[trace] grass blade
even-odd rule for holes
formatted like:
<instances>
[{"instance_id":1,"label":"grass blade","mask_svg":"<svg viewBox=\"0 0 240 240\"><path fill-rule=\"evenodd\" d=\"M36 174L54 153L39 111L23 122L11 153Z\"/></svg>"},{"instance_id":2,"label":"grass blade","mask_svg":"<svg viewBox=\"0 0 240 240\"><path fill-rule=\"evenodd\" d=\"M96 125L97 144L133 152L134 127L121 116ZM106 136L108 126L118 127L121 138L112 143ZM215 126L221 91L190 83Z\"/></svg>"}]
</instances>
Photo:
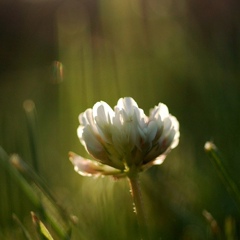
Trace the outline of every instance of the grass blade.
<instances>
[{"instance_id":1,"label":"grass blade","mask_svg":"<svg viewBox=\"0 0 240 240\"><path fill-rule=\"evenodd\" d=\"M204 148L210 159L217 171L221 179L225 185L229 193L234 200L237 206L239 211L240 211L240 192L238 187L227 170L223 163L223 159L216 145L211 142L206 142Z\"/></svg>"},{"instance_id":2,"label":"grass blade","mask_svg":"<svg viewBox=\"0 0 240 240\"><path fill-rule=\"evenodd\" d=\"M51 225L61 239L70 240L71 230L69 223L70 217L66 217L69 215L66 215L62 208L60 208L56 201L53 197L49 190L45 191L43 187L39 176L32 170L32 172L28 174L30 167L26 167L25 163L17 158L17 155L13 155L10 159L6 152L0 147L0 163L11 175L13 179L21 188L33 204L37 209L37 210L41 212L46 219ZM25 169L27 177L31 182L31 185L18 170L23 170Z\"/></svg>"},{"instance_id":3,"label":"grass blade","mask_svg":"<svg viewBox=\"0 0 240 240\"><path fill-rule=\"evenodd\" d=\"M33 163L33 167L36 172L39 173L39 163L38 145L37 138L38 140L37 127L37 118L35 105L33 101L31 100L25 100L23 104L23 106L26 116L27 124L29 139L30 146Z\"/></svg>"},{"instance_id":4,"label":"grass blade","mask_svg":"<svg viewBox=\"0 0 240 240\"><path fill-rule=\"evenodd\" d=\"M43 223L37 216L34 212L31 212L32 218L32 220L34 224L36 227L37 232L41 240L54 240L47 228Z\"/></svg>"},{"instance_id":5,"label":"grass blade","mask_svg":"<svg viewBox=\"0 0 240 240\"><path fill-rule=\"evenodd\" d=\"M14 220L18 225L21 229L26 240L33 240L33 238L32 238L27 230L23 224L15 214L13 214L13 218Z\"/></svg>"}]
</instances>

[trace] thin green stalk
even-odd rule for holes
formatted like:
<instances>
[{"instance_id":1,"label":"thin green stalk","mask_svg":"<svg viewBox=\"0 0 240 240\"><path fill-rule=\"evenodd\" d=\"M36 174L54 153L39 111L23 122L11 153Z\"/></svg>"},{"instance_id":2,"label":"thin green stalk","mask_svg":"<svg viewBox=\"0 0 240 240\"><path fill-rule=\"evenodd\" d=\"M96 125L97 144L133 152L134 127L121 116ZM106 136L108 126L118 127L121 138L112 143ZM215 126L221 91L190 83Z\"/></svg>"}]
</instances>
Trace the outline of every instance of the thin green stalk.
<instances>
[{"instance_id":1,"label":"thin green stalk","mask_svg":"<svg viewBox=\"0 0 240 240\"><path fill-rule=\"evenodd\" d=\"M131 193L133 199L134 207L134 212L136 213L139 227L139 230L142 238L145 240L149 239L148 235L148 231L146 217L142 195L140 185L139 176L136 174L128 177Z\"/></svg>"},{"instance_id":2,"label":"thin green stalk","mask_svg":"<svg viewBox=\"0 0 240 240\"><path fill-rule=\"evenodd\" d=\"M32 238L27 230L23 224L15 214L13 214L13 218L14 220L18 225L21 229L24 237L26 240L33 240L33 238Z\"/></svg>"},{"instance_id":3,"label":"thin green stalk","mask_svg":"<svg viewBox=\"0 0 240 240\"><path fill-rule=\"evenodd\" d=\"M21 188L26 194L27 196L34 205L38 208L42 207L41 206L41 203L38 197L31 187L28 183L16 169L10 164L9 157L0 145L0 165L4 168L9 172L11 176L15 181Z\"/></svg>"},{"instance_id":4,"label":"thin green stalk","mask_svg":"<svg viewBox=\"0 0 240 240\"><path fill-rule=\"evenodd\" d=\"M40 239L43 240L54 240L52 236L47 228L43 223L37 216L34 212L31 212L32 220L36 228L37 233Z\"/></svg>"},{"instance_id":5,"label":"thin green stalk","mask_svg":"<svg viewBox=\"0 0 240 240\"><path fill-rule=\"evenodd\" d=\"M237 205L239 212L240 210L240 192L239 188L234 181L223 164L222 158L216 146L211 142L206 142L205 147L204 145L205 150L213 164L216 168L219 175L225 185L231 196L235 201Z\"/></svg>"},{"instance_id":6,"label":"thin green stalk","mask_svg":"<svg viewBox=\"0 0 240 240\"><path fill-rule=\"evenodd\" d=\"M23 104L23 106L26 116L27 124L29 139L31 153L33 162L32 162L34 170L38 175L39 173L39 162L38 143L37 125L37 121L36 110L34 102L31 100L25 100Z\"/></svg>"},{"instance_id":7,"label":"thin green stalk","mask_svg":"<svg viewBox=\"0 0 240 240\"><path fill-rule=\"evenodd\" d=\"M48 200L47 196L44 197L44 193L42 190L42 192L36 188L30 184L28 182L20 173L16 168L16 165L11 164L9 158L9 157L0 145L0 165L1 165L10 173L12 177L15 181L21 188L33 204L38 210L39 211L43 211L43 213L47 220L51 225L55 231L60 237L62 239L70 240L70 231L69 229L65 229L59 224L60 220L61 219L56 219L56 216L50 212L50 204L46 205L46 202L44 205L46 206L43 206L43 200Z\"/></svg>"}]
</instances>

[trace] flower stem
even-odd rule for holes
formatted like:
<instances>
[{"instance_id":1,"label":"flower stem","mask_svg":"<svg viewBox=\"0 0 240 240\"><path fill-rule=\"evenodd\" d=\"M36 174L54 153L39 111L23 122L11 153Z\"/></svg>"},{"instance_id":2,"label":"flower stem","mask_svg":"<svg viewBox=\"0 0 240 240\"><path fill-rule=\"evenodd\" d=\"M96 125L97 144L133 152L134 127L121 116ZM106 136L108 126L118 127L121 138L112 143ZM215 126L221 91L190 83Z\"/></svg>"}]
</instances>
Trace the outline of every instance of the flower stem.
<instances>
[{"instance_id":1,"label":"flower stem","mask_svg":"<svg viewBox=\"0 0 240 240\"><path fill-rule=\"evenodd\" d=\"M144 210L144 207L142 195L140 186L139 177L137 174L136 175L130 176L128 178L131 192L132 198L133 196L134 212L136 213L139 227L139 229L142 239L146 240L150 237L148 237L148 233L146 219L146 214Z\"/></svg>"}]
</instances>

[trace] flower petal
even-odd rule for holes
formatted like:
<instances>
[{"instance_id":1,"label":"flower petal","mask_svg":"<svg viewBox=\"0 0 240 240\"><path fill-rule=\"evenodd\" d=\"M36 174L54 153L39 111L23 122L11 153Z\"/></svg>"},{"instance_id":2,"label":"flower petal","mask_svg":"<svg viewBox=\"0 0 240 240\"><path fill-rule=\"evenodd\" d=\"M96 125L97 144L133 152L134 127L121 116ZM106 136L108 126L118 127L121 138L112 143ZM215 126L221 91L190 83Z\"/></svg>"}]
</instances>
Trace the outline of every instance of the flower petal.
<instances>
[{"instance_id":1,"label":"flower petal","mask_svg":"<svg viewBox=\"0 0 240 240\"><path fill-rule=\"evenodd\" d=\"M106 165L100 164L98 162L87 159L84 158L72 152L69 152L69 158L72 163L74 166L74 170L83 176L96 176L96 177L100 176L113 175L117 175L121 174L121 171L112 167Z\"/></svg>"},{"instance_id":2,"label":"flower petal","mask_svg":"<svg viewBox=\"0 0 240 240\"><path fill-rule=\"evenodd\" d=\"M163 122L163 129L160 136L157 140L153 145L152 149L147 153L144 159L144 163L149 165L157 165L162 163L166 156L170 151L170 150L174 148L178 145L180 133L179 130L179 124L176 118L170 115L164 119Z\"/></svg>"},{"instance_id":3,"label":"flower petal","mask_svg":"<svg viewBox=\"0 0 240 240\"><path fill-rule=\"evenodd\" d=\"M92 109L88 108L90 109L88 109L84 112L79 115L79 120L80 124L84 126L88 125L92 125L91 126L95 124L94 121L92 111Z\"/></svg>"},{"instance_id":4,"label":"flower petal","mask_svg":"<svg viewBox=\"0 0 240 240\"><path fill-rule=\"evenodd\" d=\"M96 135L91 127L91 126L88 125L82 130L81 126L79 126L78 131L79 137L81 142L90 155L91 155L96 159L97 159L101 162L109 163L110 165L108 154L105 149L104 145L102 144L102 140L99 135Z\"/></svg>"},{"instance_id":5,"label":"flower petal","mask_svg":"<svg viewBox=\"0 0 240 240\"><path fill-rule=\"evenodd\" d=\"M142 171L144 171L153 166L154 165L161 165L164 161L167 155L168 154L163 154L161 155L153 160L153 161L148 162L142 166Z\"/></svg>"},{"instance_id":6,"label":"flower petal","mask_svg":"<svg viewBox=\"0 0 240 240\"><path fill-rule=\"evenodd\" d=\"M124 109L128 115L131 114L132 114L133 108L133 107L137 107L138 109L138 106L134 99L130 97L124 97L126 98L121 98L118 100L117 107L120 109Z\"/></svg>"},{"instance_id":7,"label":"flower petal","mask_svg":"<svg viewBox=\"0 0 240 240\"><path fill-rule=\"evenodd\" d=\"M150 118L160 119L159 118L160 116L161 120L163 120L169 116L169 113L168 108L165 104L161 103L159 103L157 107L156 105L153 109L150 110Z\"/></svg>"},{"instance_id":8,"label":"flower petal","mask_svg":"<svg viewBox=\"0 0 240 240\"><path fill-rule=\"evenodd\" d=\"M153 141L156 135L158 130L158 126L156 121L150 121L148 125L147 126L147 135L146 133L148 141Z\"/></svg>"},{"instance_id":9,"label":"flower petal","mask_svg":"<svg viewBox=\"0 0 240 240\"><path fill-rule=\"evenodd\" d=\"M103 124L107 124L111 123L111 120L114 114L114 113L112 109L106 102L102 101L101 102L97 102L93 107L93 117L98 124L99 125Z\"/></svg>"},{"instance_id":10,"label":"flower petal","mask_svg":"<svg viewBox=\"0 0 240 240\"><path fill-rule=\"evenodd\" d=\"M93 117L95 121L98 132L102 139L106 142L111 143L111 131L112 119L114 115L114 113L111 107L106 103L102 101L97 103L96 103L93 108Z\"/></svg>"}]
</instances>

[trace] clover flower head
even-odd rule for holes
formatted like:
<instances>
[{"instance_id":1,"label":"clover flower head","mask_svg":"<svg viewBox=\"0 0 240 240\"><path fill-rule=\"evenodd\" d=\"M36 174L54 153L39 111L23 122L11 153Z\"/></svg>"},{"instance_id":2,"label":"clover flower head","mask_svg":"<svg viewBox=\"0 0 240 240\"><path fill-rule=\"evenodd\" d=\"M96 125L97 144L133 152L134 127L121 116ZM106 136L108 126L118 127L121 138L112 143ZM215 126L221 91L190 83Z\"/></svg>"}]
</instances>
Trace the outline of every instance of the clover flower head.
<instances>
[{"instance_id":1,"label":"clover flower head","mask_svg":"<svg viewBox=\"0 0 240 240\"><path fill-rule=\"evenodd\" d=\"M162 163L169 152L178 145L180 133L179 130L179 124L176 118L170 114L166 105L161 102L151 110L149 116L146 116L143 110L139 108L136 102L131 97L119 98L117 105L113 109L106 103L102 101L96 103L92 109L88 109L79 115L79 120L80 124L77 130L77 133L81 143L94 160L86 159L74 153L70 152L69 156L74 166L75 171L84 176L100 176L111 175L117 177L122 177L127 176L133 172L140 172L145 170L154 165L158 165Z\"/></svg>"}]
</instances>

